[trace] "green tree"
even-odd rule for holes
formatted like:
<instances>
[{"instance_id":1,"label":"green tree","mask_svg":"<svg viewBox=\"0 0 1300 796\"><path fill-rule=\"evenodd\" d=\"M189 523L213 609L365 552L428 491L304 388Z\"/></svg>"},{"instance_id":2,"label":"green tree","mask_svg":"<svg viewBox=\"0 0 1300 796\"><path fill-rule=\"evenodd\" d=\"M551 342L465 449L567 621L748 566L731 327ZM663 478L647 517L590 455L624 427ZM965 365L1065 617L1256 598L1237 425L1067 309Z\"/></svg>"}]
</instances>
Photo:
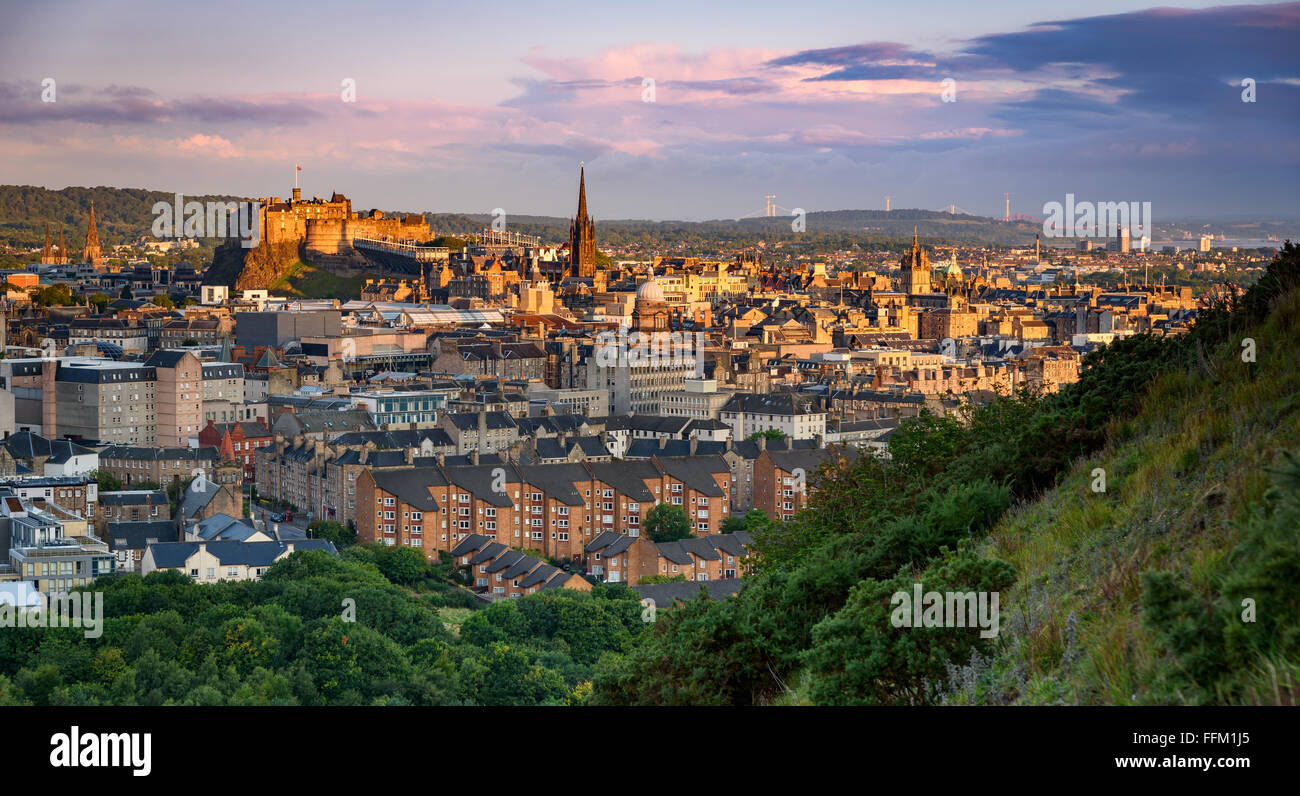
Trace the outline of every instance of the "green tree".
<instances>
[{"instance_id":1,"label":"green tree","mask_svg":"<svg viewBox=\"0 0 1300 796\"><path fill-rule=\"evenodd\" d=\"M309 537L323 539L329 541L337 546L345 546L355 544L356 538L355 529L351 529L336 520L318 520L309 524L307 530Z\"/></svg>"},{"instance_id":2,"label":"green tree","mask_svg":"<svg viewBox=\"0 0 1300 796\"><path fill-rule=\"evenodd\" d=\"M757 534L770 528L772 524L771 520L762 509L755 508L750 510L745 514L740 516L734 515L728 516L721 525L720 532L726 534L741 531Z\"/></svg>"},{"instance_id":3,"label":"green tree","mask_svg":"<svg viewBox=\"0 0 1300 796\"><path fill-rule=\"evenodd\" d=\"M166 309L175 309L175 304L169 296L163 295L153 296L152 303Z\"/></svg>"},{"instance_id":4,"label":"green tree","mask_svg":"<svg viewBox=\"0 0 1300 796\"><path fill-rule=\"evenodd\" d=\"M692 537L692 523L690 518L682 508L668 503L660 503L649 510L642 527L645 533L655 542L669 542Z\"/></svg>"},{"instance_id":5,"label":"green tree","mask_svg":"<svg viewBox=\"0 0 1300 796\"><path fill-rule=\"evenodd\" d=\"M428 564L423 554L413 548L398 546L390 549L387 555L382 556L377 562L379 568L386 578L396 584L409 585L422 578L425 574Z\"/></svg>"},{"instance_id":6,"label":"green tree","mask_svg":"<svg viewBox=\"0 0 1300 796\"><path fill-rule=\"evenodd\" d=\"M96 309L97 313L102 313L106 310L107 306L111 301L110 297L105 293L100 291L93 294L89 297L89 301Z\"/></svg>"},{"instance_id":7,"label":"green tree","mask_svg":"<svg viewBox=\"0 0 1300 796\"><path fill-rule=\"evenodd\" d=\"M97 481L99 492L120 491L122 488L122 484L119 478L107 470L98 470L95 474Z\"/></svg>"},{"instance_id":8,"label":"green tree","mask_svg":"<svg viewBox=\"0 0 1300 796\"><path fill-rule=\"evenodd\" d=\"M766 429L768 430L753 433L746 438L750 441L756 441L761 438L765 438L770 441L781 441L786 439L787 435L782 431L778 429Z\"/></svg>"}]
</instances>

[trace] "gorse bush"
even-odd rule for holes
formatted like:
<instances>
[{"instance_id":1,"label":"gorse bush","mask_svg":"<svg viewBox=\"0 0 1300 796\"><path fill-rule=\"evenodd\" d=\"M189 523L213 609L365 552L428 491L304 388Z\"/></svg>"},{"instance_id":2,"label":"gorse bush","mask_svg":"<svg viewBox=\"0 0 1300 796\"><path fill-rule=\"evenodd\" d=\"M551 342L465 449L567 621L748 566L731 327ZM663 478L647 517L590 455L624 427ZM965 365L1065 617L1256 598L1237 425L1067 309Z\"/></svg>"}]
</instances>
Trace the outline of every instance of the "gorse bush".
<instances>
[{"instance_id":1,"label":"gorse bush","mask_svg":"<svg viewBox=\"0 0 1300 796\"><path fill-rule=\"evenodd\" d=\"M1242 697L1242 673L1264 661L1294 662L1300 659L1300 561L1300 460L1288 452L1259 513L1253 514L1241 527L1243 538L1226 559L1217 575L1219 594L1205 594L1190 587L1178 572L1150 571L1143 574L1142 593L1143 621L1168 653L1161 670L1162 686L1171 698L1186 702L1236 701Z\"/></svg>"}]
</instances>

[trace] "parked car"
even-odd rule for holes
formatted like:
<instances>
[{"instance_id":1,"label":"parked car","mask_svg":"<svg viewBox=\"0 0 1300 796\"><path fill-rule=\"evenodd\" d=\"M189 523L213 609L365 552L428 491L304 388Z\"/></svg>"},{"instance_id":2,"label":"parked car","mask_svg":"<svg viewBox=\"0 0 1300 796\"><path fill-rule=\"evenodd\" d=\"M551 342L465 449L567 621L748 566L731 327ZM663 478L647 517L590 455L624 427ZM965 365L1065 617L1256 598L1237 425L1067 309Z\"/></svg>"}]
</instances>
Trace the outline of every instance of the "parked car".
<instances>
[{"instance_id":1,"label":"parked car","mask_svg":"<svg viewBox=\"0 0 1300 796\"><path fill-rule=\"evenodd\" d=\"M284 522L284 515L277 513L270 515L271 522L279 523Z\"/></svg>"}]
</instances>

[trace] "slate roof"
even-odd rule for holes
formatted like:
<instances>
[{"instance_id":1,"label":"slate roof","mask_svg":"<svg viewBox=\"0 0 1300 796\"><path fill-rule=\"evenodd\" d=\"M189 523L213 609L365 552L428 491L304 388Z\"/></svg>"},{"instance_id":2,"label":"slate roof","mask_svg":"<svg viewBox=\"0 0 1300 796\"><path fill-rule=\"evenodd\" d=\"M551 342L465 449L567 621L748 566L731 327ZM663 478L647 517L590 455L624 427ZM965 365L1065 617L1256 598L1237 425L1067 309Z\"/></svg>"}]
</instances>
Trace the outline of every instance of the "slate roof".
<instances>
[{"instance_id":1,"label":"slate roof","mask_svg":"<svg viewBox=\"0 0 1300 796\"><path fill-rule=\"evenodd\" d=\"M137 506L166 505L170 502L163 490L120 490L122 491L99 492L99 505L126 506Z\"/></svg>"},{"instance_id":2,"label":"slate roof","mask_svg":"<svg viewBox=\"0 0 1300 796\"><path fill-rule=\"evenodd\" d=\"M606 531L599 534L584 548L587 553L599 553L605 557L617 555L625 551L636 541L636 537L629 536L613 531Z\"/></svg>"},{"instance_id":3,"label":"slate roof","mask_svg":"<svg viewBox=\"0 0 1300 796\"><path fill-rule=\"evenodd\" d=\"M4 442L10 453L15 459L30 459L40 457L47 457L47 463L62 464L74 456L96 454L94 450L77 444L71 440L61 439L50 440L32 432L22 431L9 436Z\"/></svg>"},{"instance_id":4,"label":"slate roof","mask_svg":"<svg viewBox=\"0 0 1300 796\"><path fill-rule=\"evenodd\" d=\"M699 597L702 590L710 599L719 600L739 592L744 584L744 580L736 578L705 581L665 583L633 586L632 590L636 592L644 599L653 599L656 605L667 606L678 600L688 602Z\"/></svg>"},{"instance_id":5,"label":"slate roof","mask_svg":"<svg viewBox=\"0 0 1300 796\"><path fill-rule=\"evenodd\" d=\"M738 412L781 415L798 415L820 413L811 400L788 393L759 394L737 393L731 397L721 410L723 412Z\"/></svg>"},{"instance_id":6,"label":"slate roof","mask_svg":"<svg viewBox=\"0 0 1300 796\"><path fill-rule=\"evenodd\" d=\"M143 550L152 542L173 541L177 535L176 527L168 520L138 521L108 522L105 527L105 536L111 550Z\"/></svg>"},{"instance_id":7,"label":"slate roof","mask_svg":"<svg viewBox=\"0 0 1300 796\"><path fill-rule=\"evenodd\" d=\"M445 486L449 483L439 468L421 468L419 469L398 469L373 471L372 475L378 487L396 496L406 503L423 511L436 511L441 507L428 491L427 486Z\"/></svg>"},{"instance_id":8,"label":"slate roof","mask_svg":"<svg viewBox=\"0 0 1300 796\"><path fill-rule=\"evenodd\" d=\"M677 457L662 457L658 460L665 472L690 487L709 497L727 497L727 493L722 490L713 477L713 473L729 473L730 469L725 460L718 456L697 456Z\"/></svg>"},{"instance_id":9,"label":"slate roof","mask_svg":"<svg viewBox=\"0 0 1300 796\"><path fill-rule=\"evenodd\" d=\"M190 483L180 504L179 512L188 518L193 517L209 504L216 496L221 489L220 485L208 479L202 475L197 475Z\"/></svg>"},{"instance_id":10,"label":"slate roof","mask_svg":"<svg viewBox=\"0 0 1300 796\"><path fill-rule=\"evenodd\" d=\"M580 463L564 464L520 466L519 469L527 483L542 488L546 495L570 506L582 506L585 501L574 484L588 479L586 468Z\"/></svg>"},{"instance_id":11,"label":"slate roof","mask_svg":"<svg viewBox=\"0 0 1300 796\"><path fill-rule=\"evenodd\" d=\"M479 550L492 540L492 537L477 533L469 535L463 539L452 549L451 554L454 557L460 557L470 552Z\"/></svg>"},{"instance_id":12,"label":"slate roof","mask_svg":"<svg viewBox=\"0 0 1300 796\"><path fill-rule=\"evenodd\" d=\"M469 562L471 566L477 565L486 561L494 560L503 553L509 550L508 547L498 542L492 541L480 549L478 553L471 558Z\"/></svg>"},{"instance_id":13,"label":"slate roof","mask_svg":"<svg viewBox=\"0 0 1300 796\"><path fill-rule=\"evenodd\" d=\"M109 446L100 451L100 460L135 460L158 461L185 460L195 461L204 460L218 461L218 453L216 447L210 446L195 448L153 448L133 446Z\"/></svg>"}]
</instances>

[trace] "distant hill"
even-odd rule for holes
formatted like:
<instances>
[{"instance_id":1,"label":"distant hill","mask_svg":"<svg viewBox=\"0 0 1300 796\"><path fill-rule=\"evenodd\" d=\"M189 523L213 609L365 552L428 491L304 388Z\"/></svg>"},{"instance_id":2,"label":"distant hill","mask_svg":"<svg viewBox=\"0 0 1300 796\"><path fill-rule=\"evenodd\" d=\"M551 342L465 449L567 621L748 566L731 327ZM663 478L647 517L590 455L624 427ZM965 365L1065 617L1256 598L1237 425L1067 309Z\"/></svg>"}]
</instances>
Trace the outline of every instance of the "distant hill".
<instances>
[{"instance_id":1,"label":"distant hill","mask_svg":"<svg viewBox=\"0 0 1300 796\"><path fill-rule=\"evenodd\" d=\"M74 249L79 248L86 233L91 202L94 202L97 228L101 243L106 246L128 242L150 233L153 221L152 207L159 201L174 202L174 193L134 188L92 187L70 187L55 191L34 186L0 185L0 243L21 247L44 245L44 222L50 222L52 235L57 239L59 225L63 224L66 239ZM186 201L230 200L236 197L185 194Z\"/></svg>"},{"instance_id":2,"label":"distant hill","mask_svg":"<svg viewBox=\"0 0 1300 796\"><path fill-rule=\"evenodd\" d=\"M902 208L894 210L845 210L808 212L805 218L805 232L796 238L818 240L824 236L851 236L873 242L903 242L911 238L914 228L927 243L1009 245L1030 245L1042 225L1026 221L1007 223L993 218ZM597 220L597 232L600 244L614 246L647 241L658 238L668 242L703 238L741 244L785 238L796 239L791 227L792 215L740 219L720 219L698 222L625 219ZM567 239L569 218L512 214L506 218L509 229L554 240ZM436 230L474 231L488 226L492 219L486 214L430 214L425 216Z\"/></svg>"}]
</instances>

